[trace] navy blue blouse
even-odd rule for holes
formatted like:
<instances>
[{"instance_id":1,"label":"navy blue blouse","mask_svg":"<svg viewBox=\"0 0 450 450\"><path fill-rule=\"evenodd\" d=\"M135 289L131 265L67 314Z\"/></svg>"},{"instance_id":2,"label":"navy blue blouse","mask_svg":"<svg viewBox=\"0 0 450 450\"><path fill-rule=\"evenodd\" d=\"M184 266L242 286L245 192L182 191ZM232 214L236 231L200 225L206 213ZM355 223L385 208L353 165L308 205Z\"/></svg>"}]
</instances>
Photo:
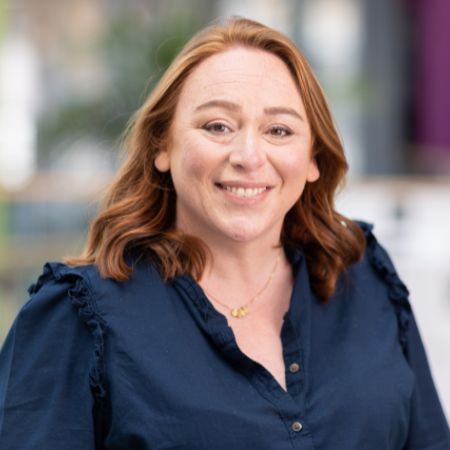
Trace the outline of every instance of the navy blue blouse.
<instances>
[{"instance_id":1,"label":"navy blue blouse","mask_svg":"<svg viewBox=\"0 0 450 450\"><path fill-rule=\"evenodd\" d=\"M158 449L231 450L255 449L262 450L450 450L449 429L435 390L405 287L398 277L387 255L366 225L367 250L363 259L341 276L334 297L325 304L316 299L309 286L306 261L300 252L287 252L296 276L289 310L285 315L281 335L286 373L287 391L283 390L274 378L264 367L241 352L225 317L214 308L196 282L187 274L165 284L151 265L143 262L137 263L130 281L118 282L101 278L94 267L71 268L61 264L47 264L42 275L30 289L31 297L20 312L5 342L0 359L0 449L5 450Z\"/></svg>"}]
</instances>

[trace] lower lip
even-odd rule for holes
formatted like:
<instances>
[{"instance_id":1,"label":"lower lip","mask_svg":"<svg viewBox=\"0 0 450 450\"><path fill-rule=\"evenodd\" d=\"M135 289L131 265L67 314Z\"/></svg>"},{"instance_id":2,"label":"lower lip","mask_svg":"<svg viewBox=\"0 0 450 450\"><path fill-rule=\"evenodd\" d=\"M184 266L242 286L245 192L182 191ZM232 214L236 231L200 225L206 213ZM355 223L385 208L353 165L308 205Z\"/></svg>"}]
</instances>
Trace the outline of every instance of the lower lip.
<instances>
[{"instance_id":1,"label":"lower lip","mask_svg":"<svg viewBox=\"0 0 450 450\"><path fill-rule=\"evenodd\" d=\"M261 201L267 196L271 189L272 188L267 188L263 191L255 195L247 196L240 196L220 186L216 185L216 188L222 192L225 197L235 203L239 204L243 204L247 205L256 203Z\"/></svg>"}]
</instances>

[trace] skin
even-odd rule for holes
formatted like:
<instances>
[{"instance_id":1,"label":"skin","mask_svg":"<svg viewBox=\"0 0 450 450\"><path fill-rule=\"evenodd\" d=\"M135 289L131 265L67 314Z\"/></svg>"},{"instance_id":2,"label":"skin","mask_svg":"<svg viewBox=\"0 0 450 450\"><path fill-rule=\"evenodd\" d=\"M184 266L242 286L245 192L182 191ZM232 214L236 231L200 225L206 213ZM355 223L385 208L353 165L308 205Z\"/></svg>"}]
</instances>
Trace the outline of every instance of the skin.
<instances>
[{"instance_id":1,"label":"skin","mask_svg":"<svg viewBox=\"0 0 450 450\"><path fill-rule=\"evenodd\" d=\"M320 177L317 165L311 154L311 132L302 100L293 78L284 62L273 54L256 49L236 47L210 57L197 66L187 79L182 89L172 125L169 148L159 153L155 161L156 168L162 172L170 171L177 195L177 228L201 238L214 255L199 283L204 289L231 307L241 306L255 295L265 283L273 269L276 260L280 255L280 261L271 283L252 305L252 312L244 319L231 318L226 308L214 303L217 310L226 316L242 351L271 371L281 386L285 388L285 372L280 335L284 313L288 310L293 282L291 268L279 246L284 217L301 195L306 183L315 181Z\"/></svg>"},{"instance_id":2,"label":"skin","mask_svg":"<svg viewBox=\"0 0 450 450\"><path fill-rule=\"evenodd\" d=\"M170 149L159 154L154 164L162 172L170 170L177 194L177 227L202 238L209 245L224 242L233 245L237 242L278 243L284 217L302 193L305 183L315 181L319 175L315 162L311 157L311 132L301 97L285 64L273 54L254 49L234 48L209 58L198 66L186 81L181 93L172 126ZM225 189L226 187L264 189L260 194L243 197Z\"/></svg>"}]
</instances>

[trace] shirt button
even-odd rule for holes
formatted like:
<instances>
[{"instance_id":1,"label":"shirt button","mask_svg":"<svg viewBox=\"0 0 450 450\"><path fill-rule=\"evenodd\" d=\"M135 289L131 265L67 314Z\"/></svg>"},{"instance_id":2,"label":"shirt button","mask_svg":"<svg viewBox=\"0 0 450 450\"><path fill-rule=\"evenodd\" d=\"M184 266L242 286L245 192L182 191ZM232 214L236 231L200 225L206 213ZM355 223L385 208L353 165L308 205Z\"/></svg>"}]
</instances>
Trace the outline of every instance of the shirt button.
<instances>
[{"instance_id":1,"label":"shirt button","mask_svg":"<svg viewBox=\"0 0 450 450\"><path fill-rule=\"evenodd\" d=\"M300 366L299 364L294 362L295 363L290 364L289 369L290 372L292 373L296 373L300 370Z\"/></svg>"},{"instance_id":2,"label":"shirt button","mask_svg":"<svg viewBox=\"0 0 450 450\"><path fill-rule=\"evenodd\" d=\"M302 430L303 426L300 422L296 421L294 421L291 426L292 430L295 432L300 432Z\"/></svg>"}]
</instances>

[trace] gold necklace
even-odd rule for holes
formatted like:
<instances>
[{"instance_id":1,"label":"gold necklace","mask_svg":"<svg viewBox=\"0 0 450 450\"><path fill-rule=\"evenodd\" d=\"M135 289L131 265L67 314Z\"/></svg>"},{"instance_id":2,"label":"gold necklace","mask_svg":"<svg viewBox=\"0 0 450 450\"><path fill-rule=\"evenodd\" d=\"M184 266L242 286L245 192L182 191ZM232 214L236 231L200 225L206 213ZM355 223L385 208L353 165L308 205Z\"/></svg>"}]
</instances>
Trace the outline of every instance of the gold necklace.
<instances>
[{"instance_id":1,"label":"gold necklace","mask_svg":"<svg viewBox=\"0 0 450 450\"><path fill-rule=\"evenodd\" d=\"M250 312L249 308L252 303L265 291L270 284L277 268L280 257L279 253L275 263L275 264L268 278L262 288L245 304L236 308L231 308L226 304L220 301L209 293L206 289L203 289L209 298L218 304L228 309L231 316L237 318L241 318L247 316Z\"/></svg>"}]
</instances>

